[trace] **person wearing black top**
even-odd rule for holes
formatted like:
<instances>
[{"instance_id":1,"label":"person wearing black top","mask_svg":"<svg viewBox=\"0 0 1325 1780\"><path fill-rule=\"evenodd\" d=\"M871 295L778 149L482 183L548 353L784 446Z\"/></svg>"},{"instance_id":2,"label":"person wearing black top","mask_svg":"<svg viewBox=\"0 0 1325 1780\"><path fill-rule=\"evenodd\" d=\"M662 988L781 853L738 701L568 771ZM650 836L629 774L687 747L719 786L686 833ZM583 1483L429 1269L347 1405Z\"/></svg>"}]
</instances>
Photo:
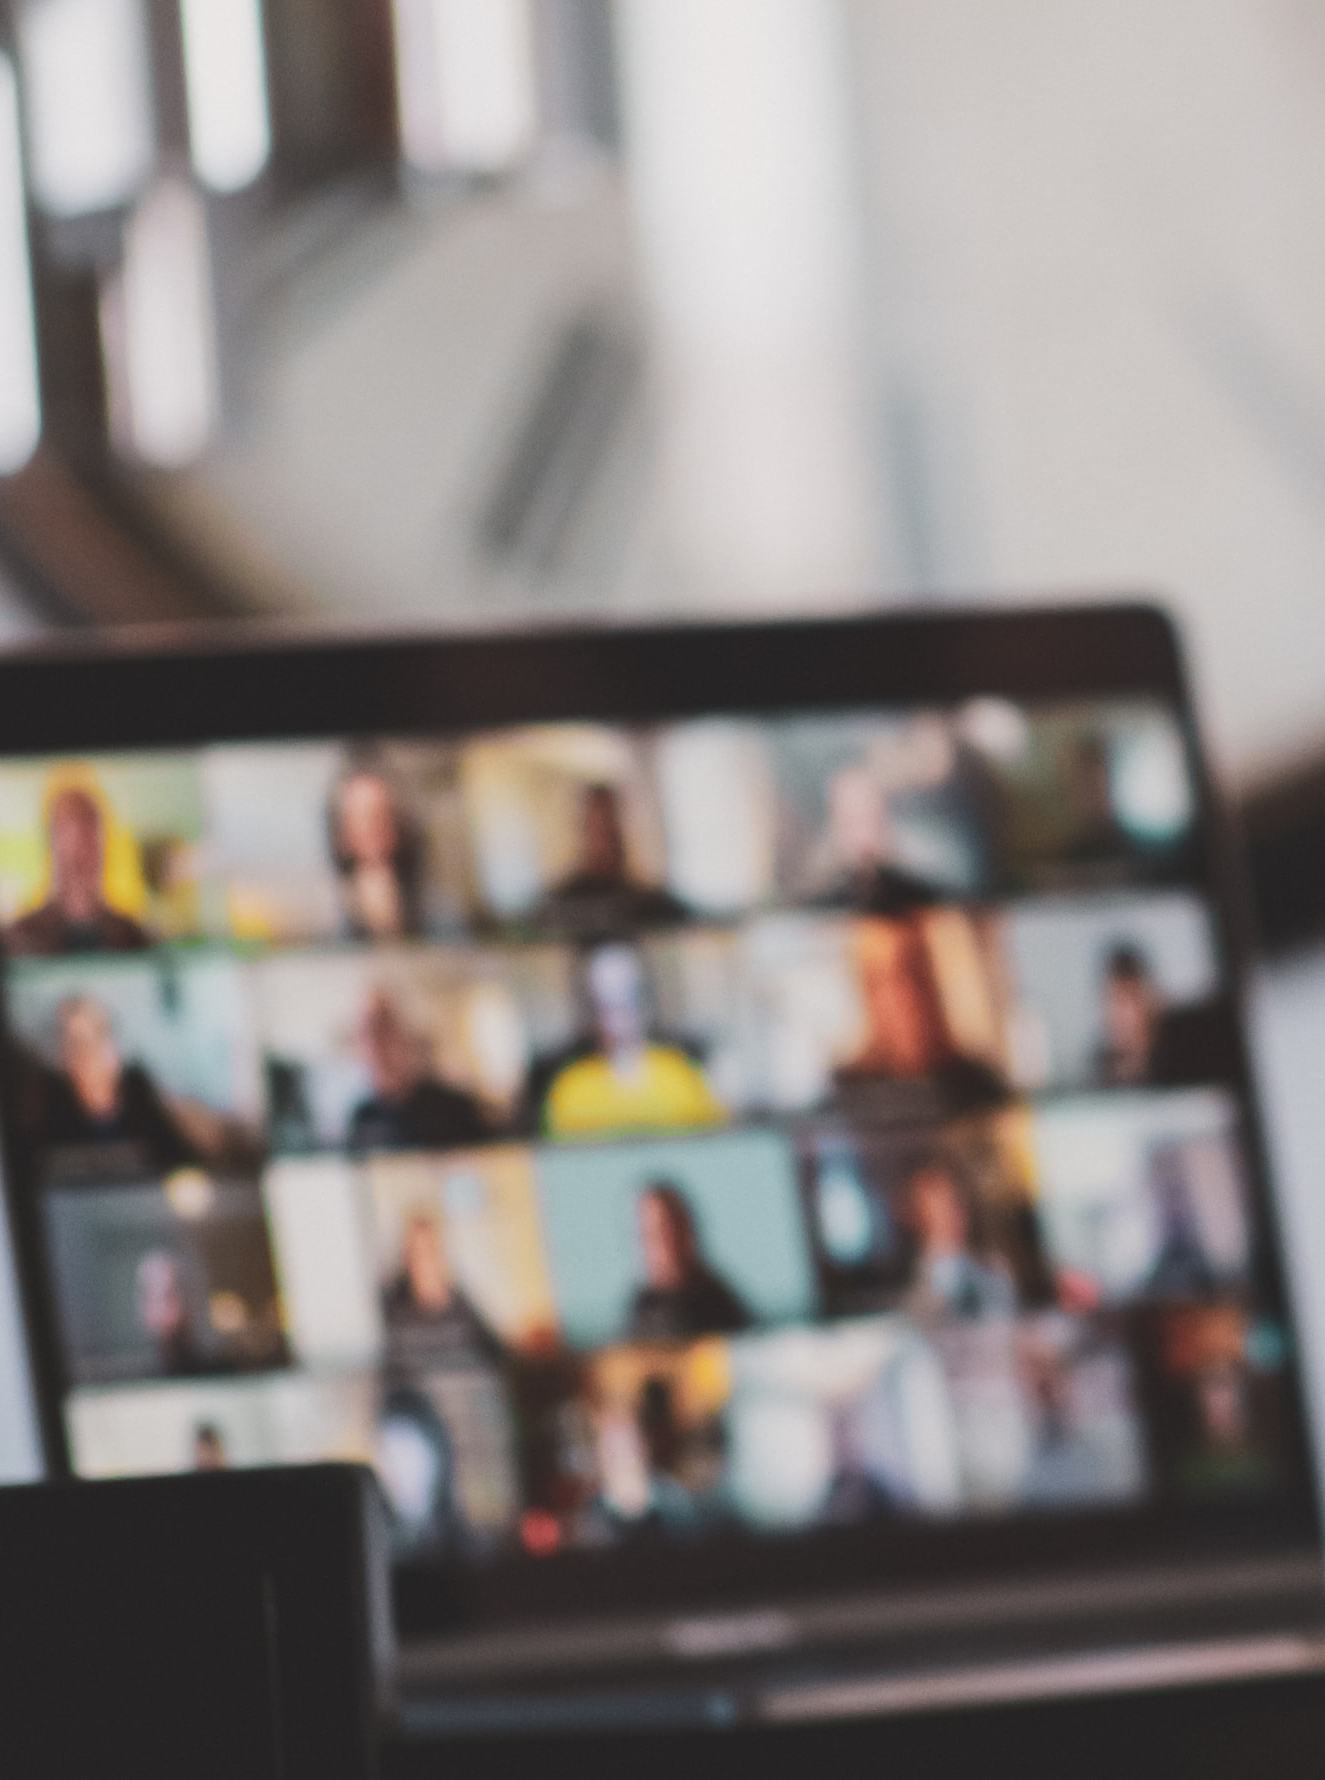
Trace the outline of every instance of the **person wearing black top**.
<instances>
[{"instance_id":1,"label":"person wearing black top","mask_svg":"<svg viewBox=\"0 0 1325 1780\"><path fill-rule=\"evenodd\" d=\"M438 1557L463 1536L464 1526L457 1495L457 1442L432 1400L419 1387L399 1381L387 1388L379 1415L374 1441L375 1467L390 1513L392 1540L397 1552Z\"/></svg>"},{"instance_id":2,"label":"person wearing black top","mask_svg":"<svg viewBox=\"0 0 1325 1780\"><path fill-rule=\"evenodd\" d=\"M1213 1291L1219 1283L1214 1266L1205 1246L1182 1143L1159 1146L1149 1159L1150 1189L1159 1224L1159 1240L1146 1283L1149 1292L1164 1296L1199 1296Z\"/></svg>"},{"instance_id":3,"label":"person wearing black top","mask_svg":"<svg viewBox=\"0 0 1325 1780\"><path fill-rule=\"evenodd\" d=\"M47 813L47 831L52 889L46 901L13 923L5 936L5 947L15 955L61 955L106 951L139 951L150 945L150 936L134 918L108 905L104 893L105 840L103 811L91 790L70 784L52 796Z\"/></svg>"},{"instance_id":4,"label":"person wearing black top","mask_svg":"<svg viewBox=\"0 0 1325 1780\"><path fill-rule=\"evenodd\" d=\"M471 1095L437 1080L427 1072L416 1037L406 1028L390 995L380 990L371 996L359 1024L359 1039L372 1084L372 1092L352 1110L347 1135L348 1148L358 1153L378 1150L443 1149L480 1143L489 1133L477 1101Z\"/></svg>"},{"instance_id":5,"label":"person wearing black top","mask_svg":"<svg viewBox=\"0 0 1325 1780\"><path fill-rule=\"evenodd\" d=\"M629 865L617 789L607 783L588 786L582 796L578 856L570 873L546 892L533 915L538 928L560 937L588 939L633 933L638 928L678 921L686 916L685 906L664 887L638 882Z\"/></svg>"},{"instance_id":6,"label":"person wearing black top","mask_svg":"<svg viewBox=\"0 0 1325 1780\"><path fill-rule=\"evenodd\" d=\"M163 1174L202 1160L143 1066L122 1061L108 1011L92 997L76 996L63 1001L58 1011L61 1068L47 1073L35 1133L43 1146L53 1151L124 1149L126 1163Z\"/></svg>"},{"instance_id":7,"label":"person wearing black top","mask_svg":"<svg viewBox=\"0 0 1325 1780\"><path fill-rule=\"evenodd\" d=\"M626 1334L635 1340L674 1340L709 1334L735 1333L751 1326L753 1315L733 1288L704 1257L694 1213L682 1191L670 1181L654 1181L645 1188L636 1204L644 1281L633 1295Z\"/></svg>"},{"instance_id":8,"label":"person wearing black top","mask_svg":"<svg viewBox=\"0 0 1325 1780\"><path fill-rule=\"evenodd\" d=\"M1109 1086L1133 1086L1149 1082L1164 1003L1148 959L1138 947L1125 943L1114 946L1105 958L1101 984L1101 1037L1094 1056L1094 1073L1099 1083Z\"/></svg>"},{"instance_id":9,"label":"person wearing black top","mask_svg":"<svg viewBox=\"0 0 1325 1780\"><path fill-rule=\"evenodd\" d=\"M923 1124L998 1103L1010 1093L1006 1079L988 1059L966 1053L954 1037L931 952L924 911L893 918L865 918L853 924L850 944L858 975L865 1030L862 1045L834 1073L834 1101L852 1118L883 1123Z\"/></svg>"},{"instance_id":10,"label":"person wearing black top","mask_svg":"<svg viewBox=\"0 0 1325 1780\"><path fill-rule=\"evenodd\" d=\"M1101 1034L1092 1059L1094 1079L1103 1086L1124 1087L1145 1085L1168 1086L1228 1079L1237 1069L1236 1025L1225 998L1216 997L1178 1007L1168 1004L1147 956L1137 945L1121 943L1111 948L1104 961L1100 988Z\"/></svg>"},{"instance_id":11,"label":"person wearing black top","mask_svg":"<svg viewBox=\"0 0 1325 1780\"><path fill-rule=\"evenodd\" d=\"M821 882L810 899L817 907L852 909L865 914L890 915L942 900L939 886L898 862L896 838L884 794L865 765L843 767L829 783L827 828L823 847L826 857L820 868Z\"/></svg>"},{"instance_id":12,"label":"person wearing black top","mask_svg":"<svg viewBox=\"0 0 1325 1780\"><path fill-rule=\"evenodd\" d=\"M393 1347L407 1349L415 1357L441 1362L496 1361L503 1354L500 1339L454 1279L436 1219L424 1211L409 1218L403 1237L400 1269L382 1291L383 1312Z\"/></svg>"}]
</instances>

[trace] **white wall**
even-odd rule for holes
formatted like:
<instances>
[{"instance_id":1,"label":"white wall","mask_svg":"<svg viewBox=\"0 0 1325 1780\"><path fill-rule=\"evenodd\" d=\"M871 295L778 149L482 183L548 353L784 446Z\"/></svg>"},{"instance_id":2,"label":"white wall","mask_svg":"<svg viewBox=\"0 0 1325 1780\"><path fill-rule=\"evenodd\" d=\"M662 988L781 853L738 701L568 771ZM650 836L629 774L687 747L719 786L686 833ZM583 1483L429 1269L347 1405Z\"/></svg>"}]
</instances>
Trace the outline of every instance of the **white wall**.
<instances>
[{"instance_id":1,"label":"white wall","mask_svg":"<svg viewBox=\"0 0 1325 1780\"><path fill-rule=\"evenodd\" d=\"M1172 597L1188 621L1218 756L1241 776L1325 736L1325 96L1325 9L1309 0L926 0L846 0L853 35L872 255L869 286L884 419L903 464L909 503L903 581L945 589L1020 595L1076 589L1149 589Z\"/></svg>"},{"instance_id":2,"label":"white wall","mask_svg":"<svg viewBox=\"0 0 1325 1780\"><path fill-rule=\"evenodd\" d=\"M1254 1000L1254 1029L1290 1283L1298 1318L1310 1411L1313 1419L1320 1480L1325 1485L1325 1068L1325 954L1325 950L1262 973Z\"/></svg>"}]
</instances>

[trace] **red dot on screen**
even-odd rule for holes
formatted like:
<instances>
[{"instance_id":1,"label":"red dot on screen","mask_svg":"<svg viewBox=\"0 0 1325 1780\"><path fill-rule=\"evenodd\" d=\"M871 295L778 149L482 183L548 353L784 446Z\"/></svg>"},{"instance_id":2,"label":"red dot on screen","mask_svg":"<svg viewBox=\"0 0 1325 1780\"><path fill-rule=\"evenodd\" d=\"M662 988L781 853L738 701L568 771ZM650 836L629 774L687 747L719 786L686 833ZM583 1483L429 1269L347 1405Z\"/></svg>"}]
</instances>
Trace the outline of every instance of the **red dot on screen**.
<instances>
[{"instance_id":1,"label":"red dot on screen","mask_svg":"<svg viewBox=\"0 0 1325 1780\"><path fill-rule=\"evenodd\" d=\"M558 1550L562 1542L562 1532L559 1522L552 1514L542 1510L530 1510L523 1515L520 1524L520 1533L523 1544L530 1553L536 1556L547 1556Z\"/></svg>"}]
</instances>

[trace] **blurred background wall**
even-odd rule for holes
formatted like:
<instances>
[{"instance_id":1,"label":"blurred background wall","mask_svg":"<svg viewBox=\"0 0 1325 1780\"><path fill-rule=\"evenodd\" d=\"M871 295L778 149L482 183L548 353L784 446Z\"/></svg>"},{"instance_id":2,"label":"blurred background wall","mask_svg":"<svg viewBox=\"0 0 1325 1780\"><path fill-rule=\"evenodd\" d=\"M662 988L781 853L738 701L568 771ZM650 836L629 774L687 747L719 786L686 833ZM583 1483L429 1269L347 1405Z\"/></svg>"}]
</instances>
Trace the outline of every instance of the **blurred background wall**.
<instances>
[{"instance_id":1,"label":"blurred background wall","mask_svg":"<svg viewBox=\"0 0 1325 1780\"><path fill-rule=\"evenodd\" d=\"M1184 619L1218 766L1235 793L1317 771L1325 730L1325 0L720 0L0 0L0 643L56 628L253 616L380 626L1059 597L1156 593ZM1291 958L1264 974L1261 1009L1305 1310L1325 1343L1325 1251L1316 1073L1325 1050L1325 969ZM0 1436L0 1467L28 1462Z\"/></svg>"}]
</instances>

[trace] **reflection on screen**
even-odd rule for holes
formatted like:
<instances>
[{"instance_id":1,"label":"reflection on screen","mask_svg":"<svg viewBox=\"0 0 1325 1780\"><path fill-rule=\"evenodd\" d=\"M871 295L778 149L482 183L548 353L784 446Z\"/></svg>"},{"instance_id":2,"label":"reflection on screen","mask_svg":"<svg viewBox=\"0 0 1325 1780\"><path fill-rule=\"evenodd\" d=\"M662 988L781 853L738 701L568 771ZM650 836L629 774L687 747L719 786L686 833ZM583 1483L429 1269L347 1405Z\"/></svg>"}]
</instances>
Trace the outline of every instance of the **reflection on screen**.
<instances>
[{"instance_id":1,"label":"reflection on screen","mask_svg":"<svg viewBox=\"0 0 1325 1780\"><path fill-rule=\"evenodd\" d=\"M353 1457L378 1467L404 1553L478 1562L648 1540L708 1540L735 1528L782 1533L892 1519L1093 1507L1264 1490L1280 1476L1284 1345L1261 1289L1226 985L1203 891L1181 737L1163 706L1122 701L1028 709L985 699L957 710L689 722L649 729L561 724L433 742L247 746L0 765L0 892L22 1121L58 1316L72 1458L85 1475Z\"/></svg>"}]
</instances>

